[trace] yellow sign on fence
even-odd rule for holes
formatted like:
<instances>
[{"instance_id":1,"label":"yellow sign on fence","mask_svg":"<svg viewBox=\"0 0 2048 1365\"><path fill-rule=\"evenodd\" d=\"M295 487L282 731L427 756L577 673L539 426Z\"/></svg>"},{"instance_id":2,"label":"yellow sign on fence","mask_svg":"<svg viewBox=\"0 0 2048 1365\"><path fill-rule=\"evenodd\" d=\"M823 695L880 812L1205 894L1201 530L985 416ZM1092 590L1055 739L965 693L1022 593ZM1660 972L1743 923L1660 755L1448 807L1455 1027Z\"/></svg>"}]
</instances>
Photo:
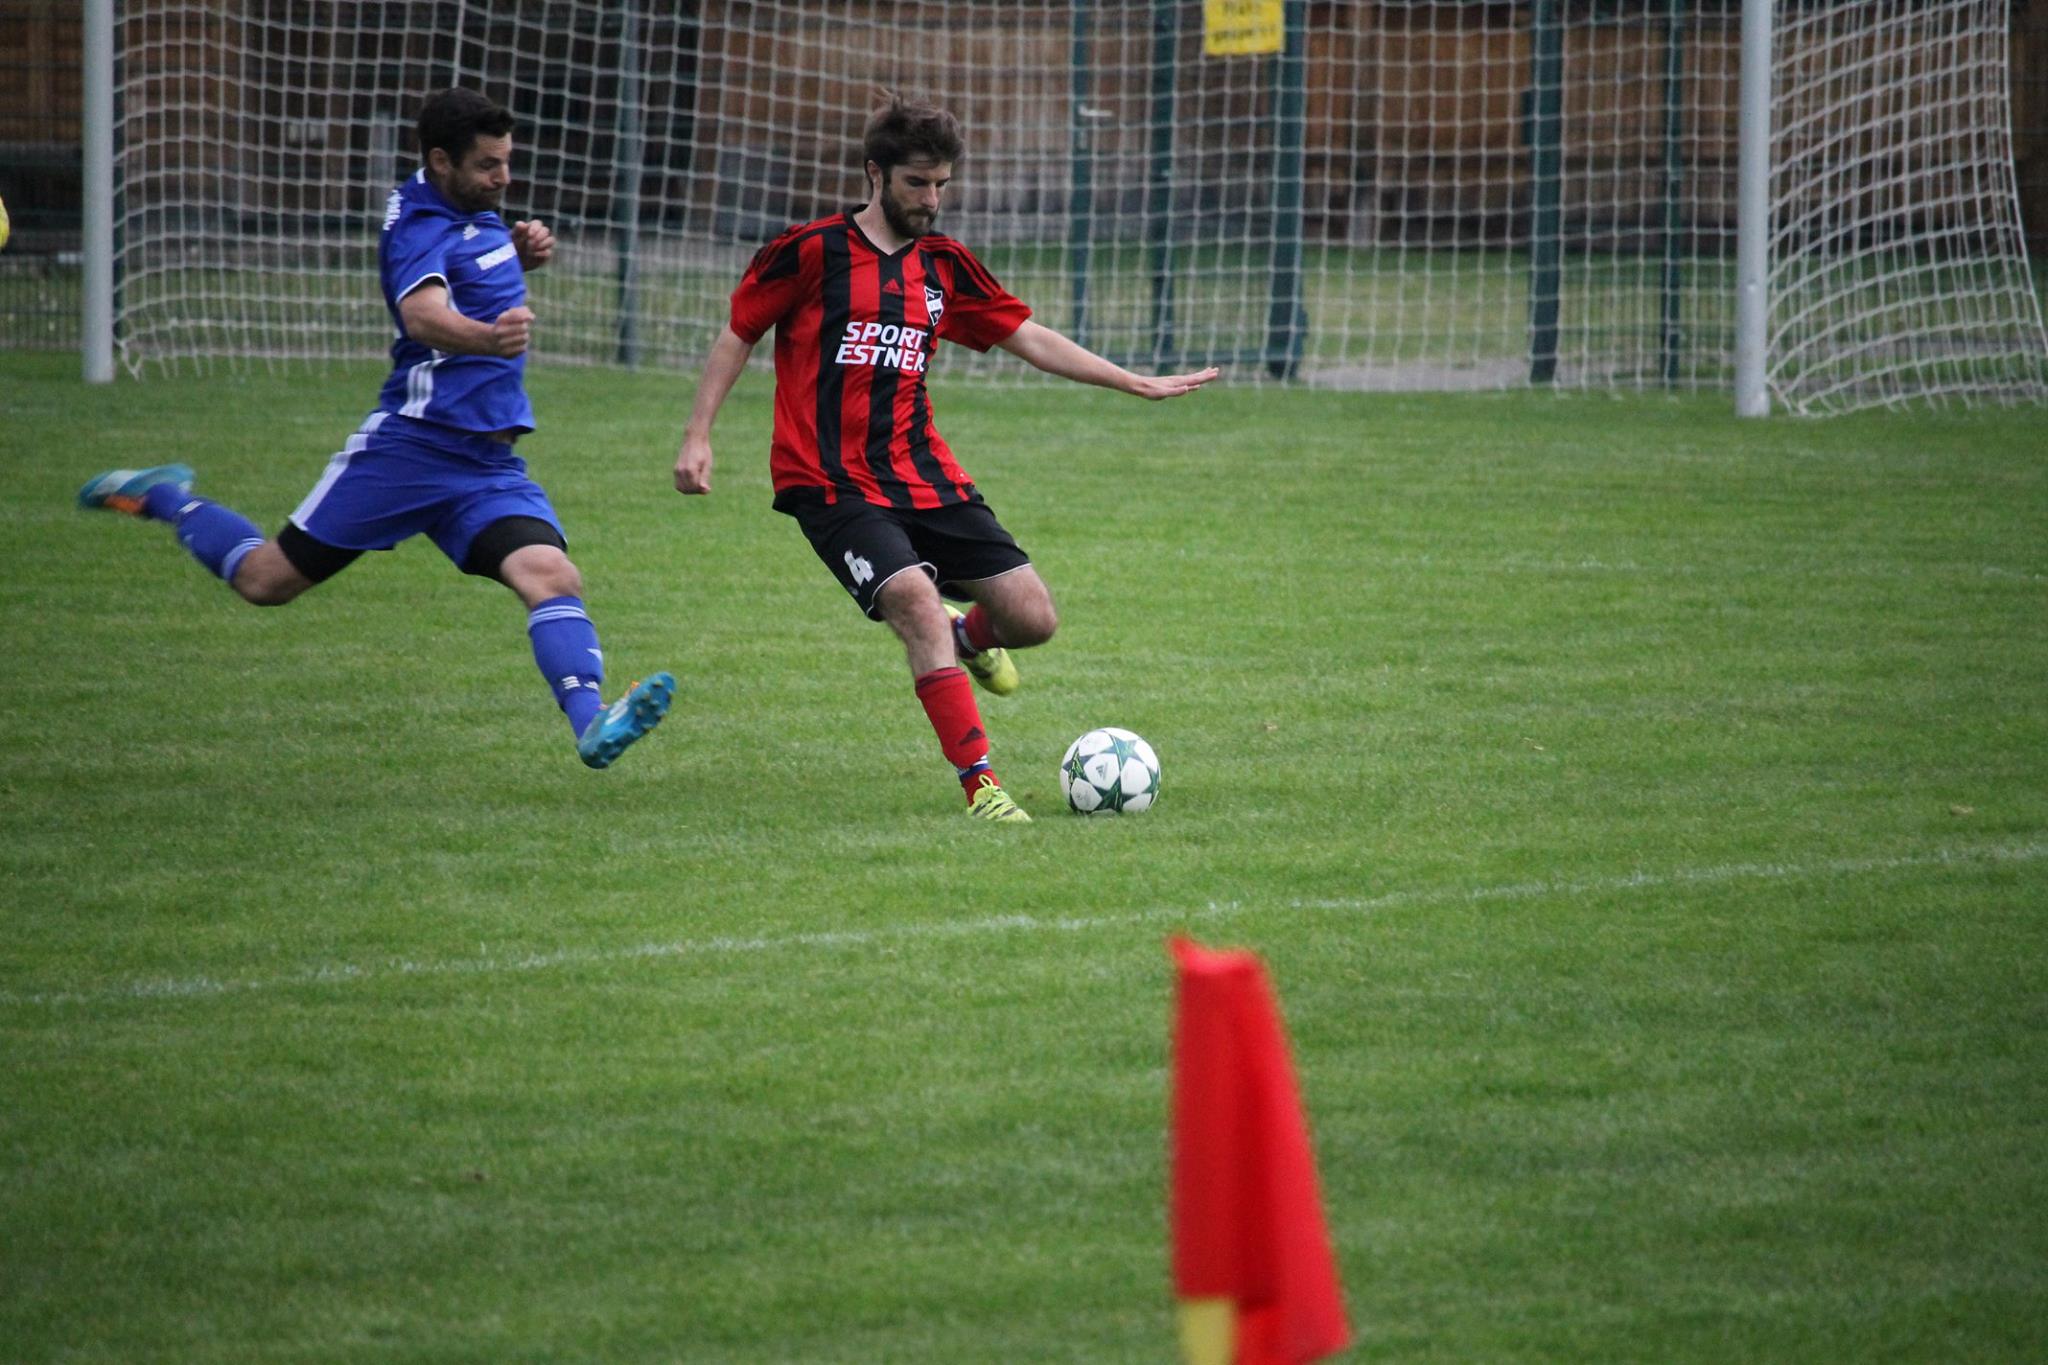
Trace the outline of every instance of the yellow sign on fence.
<instances>
[{"instance_id":1,"label":"yellow sign on fence","mask_svg":"<svg viewBox=\"0 0 2048 1365\"><path fill-rule=\"evenodd\" d=\"M1204 0L1204 54L1209 56L1277 53L1283 50L1285 31L1285 0Z\"/></svg>"}]
</instances>

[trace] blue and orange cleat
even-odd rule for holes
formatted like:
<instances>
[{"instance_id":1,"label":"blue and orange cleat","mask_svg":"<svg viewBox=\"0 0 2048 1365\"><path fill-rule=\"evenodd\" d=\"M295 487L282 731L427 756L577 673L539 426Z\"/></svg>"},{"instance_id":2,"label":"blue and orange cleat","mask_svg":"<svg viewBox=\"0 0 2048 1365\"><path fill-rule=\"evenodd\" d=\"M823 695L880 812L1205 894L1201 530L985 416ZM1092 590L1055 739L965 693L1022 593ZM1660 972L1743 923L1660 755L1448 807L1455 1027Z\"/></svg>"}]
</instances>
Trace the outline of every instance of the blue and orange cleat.
<instances>
[{"instance_id":1,"label":"blue and orange cleat","mask_svg":"<svg viewBox=\"0 0 2048 1365\"><path fill-rule=\"evenodd\" d=\"M110 510L133 516L142 516L144 497L150 489L163 484L174 484L180 491L189 492L195 479L195 472L187 465L176 463L141 469L117 469L99 475L81 488L77 498L80 508Z\"/></svg>"},{"instance_id":2,"label":"blue and orange cleat","mask_svg":"<svg viewBox=\"0 0 2048 1365\"><path fill-rule=\"evenodd\" d=\"M675 679L665 670L632 684L619 699L590 722L577 741L579 755L587 766L596 769L607 768L629 747L647 734L661 721L673 699Z\"/></svg>"}]
</instances>

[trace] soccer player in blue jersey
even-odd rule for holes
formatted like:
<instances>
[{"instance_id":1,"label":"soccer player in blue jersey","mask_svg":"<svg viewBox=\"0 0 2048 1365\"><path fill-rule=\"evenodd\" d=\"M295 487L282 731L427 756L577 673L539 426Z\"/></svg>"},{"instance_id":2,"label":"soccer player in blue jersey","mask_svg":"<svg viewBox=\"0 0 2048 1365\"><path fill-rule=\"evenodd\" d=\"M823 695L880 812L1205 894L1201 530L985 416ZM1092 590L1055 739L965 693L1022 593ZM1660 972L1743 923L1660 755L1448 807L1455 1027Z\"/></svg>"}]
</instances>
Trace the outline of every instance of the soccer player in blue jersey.
<instances>
[{"instance_id":1,"label":"soccer player in blue jersey","mask_svg":"<svg viewBox=\"0 0 2048 1365\"><path fill-rule=\"evenodd\" d=\"M538 219L506 227L496 211L510 180L514 116L478 93L452 88L429 97L418 118L422 168L389 194L378 250L383 293L396 330L392 368L376 407L273 539L236 511L192 493L193 471L182 464L110 471L85 484L79 504L168 523L191 555L253 605L282 605L339 572L366 550L384 550L423 532L465 573L497 579L522 598L535 661L576 735L579 756L592 768L606 767L661 720L673 698L674 680L666 671L634 684L609 708L602 700L603 659L596 632L581 598L582 582L551 503L514 452L514 441L535 428L522 377L534 316L526 302L524 274L549 262L556 241Z\"/></svg>"}]
</instances>

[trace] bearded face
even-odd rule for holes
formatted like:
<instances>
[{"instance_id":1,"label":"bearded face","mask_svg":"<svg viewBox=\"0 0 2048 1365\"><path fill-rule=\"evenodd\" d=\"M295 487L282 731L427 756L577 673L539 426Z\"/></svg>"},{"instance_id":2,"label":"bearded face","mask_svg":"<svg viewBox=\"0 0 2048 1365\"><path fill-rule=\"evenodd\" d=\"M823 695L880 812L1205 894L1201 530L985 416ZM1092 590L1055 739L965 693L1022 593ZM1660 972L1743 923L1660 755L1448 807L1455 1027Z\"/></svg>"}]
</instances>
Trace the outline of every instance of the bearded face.
<instances>
[{"instance_id":1,"label":"bearded face","mask_svg":"<svg viewBox=\"0 0 2048 1365\"><path fill-rule=\"evenodd\" d=\"M904 238L915 239L933 232L944 190L952 175L952 163L918 159L891 167L877 195L884 220L893 232ZM870 162L871 174L879 170Z\"/></svg>"}]
</instances>

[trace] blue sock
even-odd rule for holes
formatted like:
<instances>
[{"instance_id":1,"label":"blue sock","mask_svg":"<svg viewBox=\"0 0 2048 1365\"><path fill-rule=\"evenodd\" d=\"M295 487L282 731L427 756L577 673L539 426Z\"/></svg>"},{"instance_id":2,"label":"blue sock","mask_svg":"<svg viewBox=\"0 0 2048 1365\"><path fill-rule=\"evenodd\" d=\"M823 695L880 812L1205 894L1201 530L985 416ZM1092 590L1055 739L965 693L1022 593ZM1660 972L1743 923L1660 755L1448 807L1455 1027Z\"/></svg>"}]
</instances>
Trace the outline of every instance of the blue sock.
<instances>
[{"instance_id":1,"label":"blue sock","mask_svg":"<svg viewBox=\"0 0 2048 1365\"><path fill-rule=\"evenodd\" d=\"M159 484L148 489L143 498L143 515L167 523L174 527L179 540L197 561L226 583L231 581L244 556L264 543L265 537L254 523L228 507L169 484Z\"/></svg>"},{"instance_id":2,"label":"blue sock","mask_svg":"<svg viewBox=\"0 0 2048 1365\"><path fill-rule=\"evenodd\" d=\"M563 596L546 600L533 608L529 615L529 630L535 661L575 733L579 735L602 709L603 662L598 636L579 597Z\"/></svg>"}]
</instances>

